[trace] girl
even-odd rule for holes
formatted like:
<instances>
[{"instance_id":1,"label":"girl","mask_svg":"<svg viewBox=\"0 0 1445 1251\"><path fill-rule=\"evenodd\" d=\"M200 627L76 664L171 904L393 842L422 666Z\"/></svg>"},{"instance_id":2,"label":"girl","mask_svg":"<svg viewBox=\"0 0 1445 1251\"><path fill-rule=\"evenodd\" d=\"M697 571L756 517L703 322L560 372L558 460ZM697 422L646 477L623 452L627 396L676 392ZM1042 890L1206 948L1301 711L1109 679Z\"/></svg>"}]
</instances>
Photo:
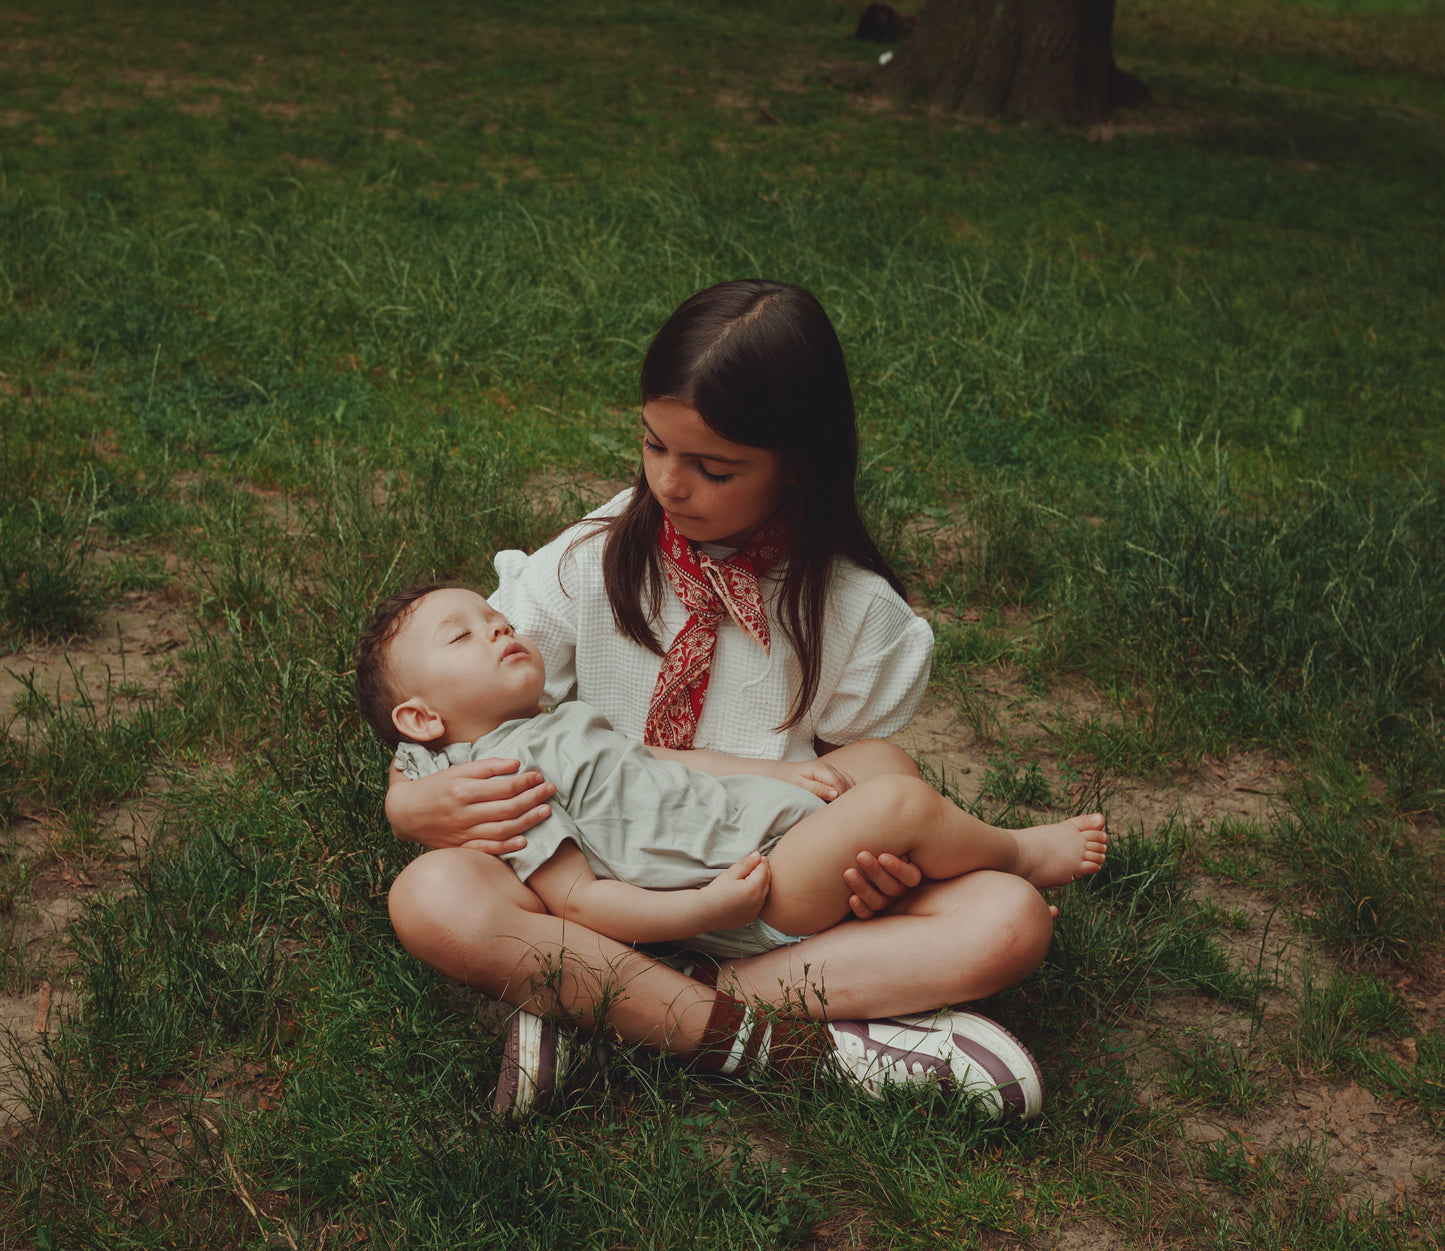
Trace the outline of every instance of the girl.
<instances>
[{"instance_id":1,"label":"girl","mask_svg":"<svg viewBox=\"0 0 1445 1251\"><path fill-rule=\"evenodd\" d=\"M548 668L547 699L582 698L599 707L619 731L664 749L702 748L776 760L825 756L812 769L824 799L847 785L825 762L833 745L889 735L907 723L926 686L932 640L862 522L855 497L858 435L842 349L821 305L801 288L764 281L722 283L692 296L668 319L648 351L642 370L642 468L635 486L530 557L501 553L495 607L538 643ZM796 944L721 962L715 987L552 915L493 853L525 845L519 833L547 815L548 784L535 774L506 776L517 763L490 760L410 782L393 773L386 810L398 835L437 848L406 867L389 895L393 924L407 949L437 969L525 1010L512 1018L498 1106L522 1107L554 1079L561 1039L535 1012L593 1027L604 1021L626 1038L730 1071L771 1051L775 1063L812 1044L757 1028L752 1004L784 1005L828 1022L821 1041L864 1086L927 1075L977 1086L981 1072L1025 1115L1042 1106L1042 1084L1029 1054L999 1026L966 1012L919 1020L878 1020L993 994L1034 971L1051 941L1052 913L1036 890L1018 877L986 871L923 885L912 865L863 856L847 877L857 917ZM897 770L917 773L900 752Z\"/></svg>"}]
</instances>

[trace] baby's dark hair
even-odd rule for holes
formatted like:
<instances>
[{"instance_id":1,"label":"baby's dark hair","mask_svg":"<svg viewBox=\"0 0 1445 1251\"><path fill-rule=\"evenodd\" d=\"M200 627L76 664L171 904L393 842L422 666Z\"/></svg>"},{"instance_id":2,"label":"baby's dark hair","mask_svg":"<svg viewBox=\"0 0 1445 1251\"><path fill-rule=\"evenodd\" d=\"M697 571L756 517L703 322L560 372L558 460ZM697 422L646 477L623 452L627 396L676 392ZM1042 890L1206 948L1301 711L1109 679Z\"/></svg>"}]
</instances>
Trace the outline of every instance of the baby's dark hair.
<instances>
[{"instance_id":1,"label":"baby's dark hair","mask_svg":"<svg viewBox=\"0 0 1445 1251\"><path fill-rule=\"evenodd\" d=\"M363 717L385 744L394 749L402 740L390 716L399 699L393 687L389 663L390 644L419 601L432 592L446 588L445 584L428 584L406 589L391 596L378 606L356 646L354 688L358 707Z\"/></svg>"}]
</instances>

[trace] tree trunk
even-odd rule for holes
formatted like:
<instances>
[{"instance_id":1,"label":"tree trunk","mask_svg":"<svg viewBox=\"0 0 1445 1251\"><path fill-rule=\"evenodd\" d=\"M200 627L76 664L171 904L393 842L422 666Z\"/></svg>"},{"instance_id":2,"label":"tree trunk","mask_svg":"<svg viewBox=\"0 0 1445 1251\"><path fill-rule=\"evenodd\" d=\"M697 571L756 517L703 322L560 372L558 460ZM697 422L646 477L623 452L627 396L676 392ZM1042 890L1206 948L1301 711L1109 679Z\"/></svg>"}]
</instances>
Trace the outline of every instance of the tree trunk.
<instances>
[{"instance_id":1,"label":"tree trunk","mask_svg":"<svg viewBox=\"0 0 1445 1251\"><path fill-rule=\"evenodd\" d=\"M1115 0L929 0L919 17L916 29L884 73L884 85L896 95L922 96L944 111L981 115L1005 113L1027 119L1086 126L1107 120L1113 103L1139 103L1149 95L1141 82L1116 69L1111 51Z\"/></svg>"}]
</instances>

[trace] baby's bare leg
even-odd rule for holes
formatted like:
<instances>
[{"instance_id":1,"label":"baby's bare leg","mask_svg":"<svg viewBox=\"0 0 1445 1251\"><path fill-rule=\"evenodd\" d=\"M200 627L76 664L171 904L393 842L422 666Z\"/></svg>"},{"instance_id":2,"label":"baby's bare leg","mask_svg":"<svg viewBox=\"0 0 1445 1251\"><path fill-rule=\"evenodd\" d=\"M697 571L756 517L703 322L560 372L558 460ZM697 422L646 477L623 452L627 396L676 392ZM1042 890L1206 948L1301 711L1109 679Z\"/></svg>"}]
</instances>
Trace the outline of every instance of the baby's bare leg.
<instances>
[{"instance_id":1,"label":"baby's bare leg","mask_svg":"<svg viewBox=\"0 0 1445 1251\"><path fill-rule=\"evenodd\" d=\"M843 879L848 891L848 901L851 913L859 917L870 917L892 906L920 881L921 872L917 867L885 850L868 847L844 870ZM847 776L855 783L888 774L917 778L920 771L910 756L892 743L881 740L865 740L833 749L819 759Z\"/></svg>"},{"instance_id":2,"label":"baby's bare leg","mask_svg":"<svg viewBox=\"0 0 1445 1251\"><path fill-rule=\"evenodd\" d=\"M1015 873L1037 887L1060 886L1099 869L1108 844L1101 816L1081 817L1057 824L1016 831L991 826L954 805L920 780L891 773L868 778L791 829L770 851L773 885L760 917L782 932L809 935L848 916L847 890L840 885L841 872L864 850L910 858L930 878L943 881L985 868Z\"/></svg>"}]
</instances>

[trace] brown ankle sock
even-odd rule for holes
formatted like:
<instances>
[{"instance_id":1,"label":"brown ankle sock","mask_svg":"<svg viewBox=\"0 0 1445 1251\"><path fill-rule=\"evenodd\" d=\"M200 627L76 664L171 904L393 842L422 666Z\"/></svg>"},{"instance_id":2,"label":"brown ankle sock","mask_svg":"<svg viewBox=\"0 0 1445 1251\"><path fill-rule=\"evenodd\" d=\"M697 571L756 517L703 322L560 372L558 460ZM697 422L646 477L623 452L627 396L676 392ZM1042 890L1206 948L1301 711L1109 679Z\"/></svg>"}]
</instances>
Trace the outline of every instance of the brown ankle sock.
<instances>
[{"instance_id":1,"label":"brown ankle sock","mask_svg":"<svg viewBox=\"0 0 1445 1251\"><path fill-rule=\"evenodd\" d=\"M710 1072L746 1075L765 1065L783 1074L792 1073L804 1067L810 1069L831 1049L822 1024L811 1020L775 1015L765 1007L747 1007L720 990L713 1004L700 1046L688 1057L700 1069Z\"/></svg>"}]
</instances>

